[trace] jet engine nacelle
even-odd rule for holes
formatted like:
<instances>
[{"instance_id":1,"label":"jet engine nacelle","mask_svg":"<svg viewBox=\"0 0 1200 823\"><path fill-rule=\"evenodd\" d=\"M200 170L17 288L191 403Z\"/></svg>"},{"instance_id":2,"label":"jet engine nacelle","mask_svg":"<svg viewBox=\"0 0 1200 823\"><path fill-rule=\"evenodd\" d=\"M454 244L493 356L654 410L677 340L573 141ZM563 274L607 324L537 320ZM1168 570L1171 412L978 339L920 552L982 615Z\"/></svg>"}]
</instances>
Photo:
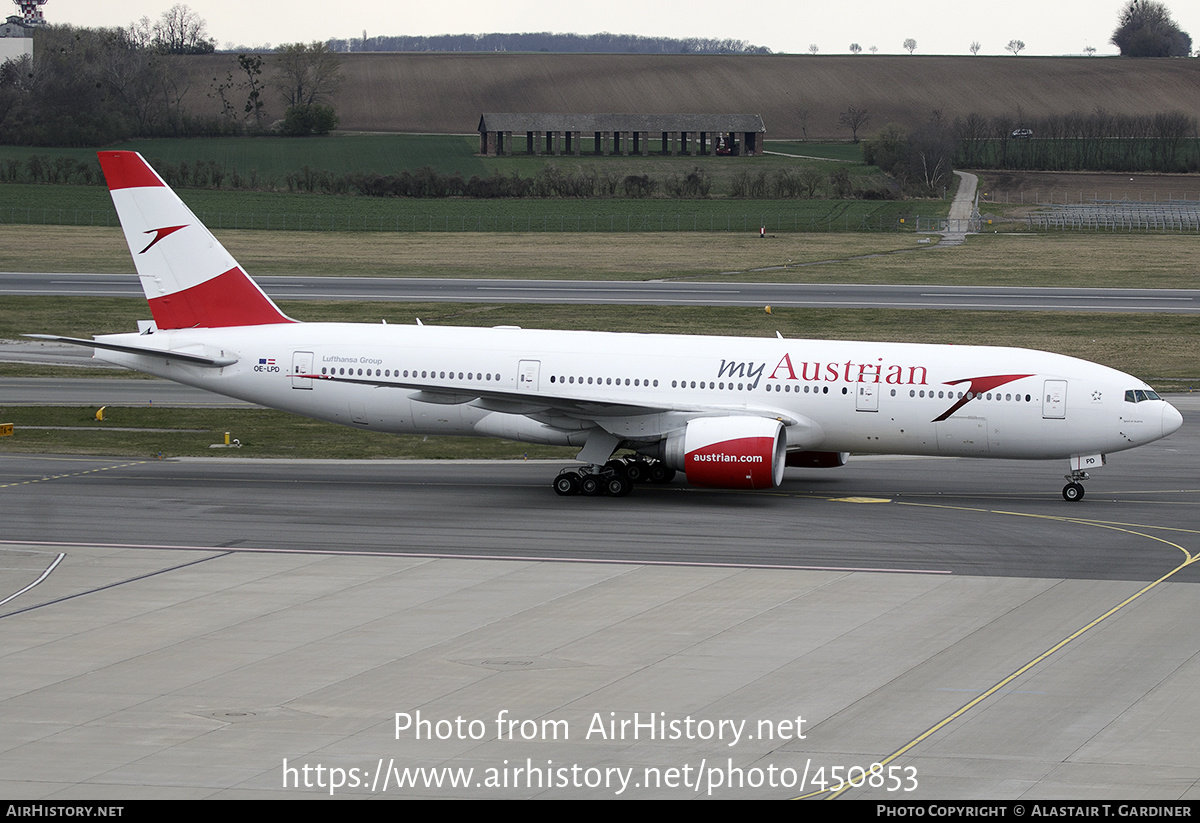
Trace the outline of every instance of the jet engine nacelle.
<instances>
[{"instance_id":1,"label":"jet engine nacelle","mask_svg":"<svg viewBox=\"0 0 1200 823\"><path fill-rule=\"evenodd\" d=\"M850 453L843 452L801 451L788 453L786 459L786 465L790 467L819 468L836 468L846 465Z\"/></svg>"},{"instance_id":2,"label":"jet engine nacelle","mask_svg":"<svg viewBox=\"0 0 1200 823\"><path fill-rule=\"evenodd\" d=\"M776 487L782 482L786 455L786 437L782 423L773 419L744 416L698 418L690 421L684 430L670 435L662 447L663 460L672 468L684 472L689 483L698 486L740 489L759 489Z\"/></svg>"}]
</instances>

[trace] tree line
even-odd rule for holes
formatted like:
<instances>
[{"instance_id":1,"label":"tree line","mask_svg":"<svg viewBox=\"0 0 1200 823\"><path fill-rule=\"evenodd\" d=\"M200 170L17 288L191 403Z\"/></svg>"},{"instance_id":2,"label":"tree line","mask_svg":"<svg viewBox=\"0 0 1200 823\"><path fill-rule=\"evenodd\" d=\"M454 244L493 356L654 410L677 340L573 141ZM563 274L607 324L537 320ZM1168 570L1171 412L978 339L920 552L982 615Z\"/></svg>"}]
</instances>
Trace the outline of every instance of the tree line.
<instances>
[{"instance_id":1,"label":"tree line","mask_svg":"<svg viewBox=\"0 0 1200 823\"><path fill-rule=\"evenodd\" d=\"M651 54L771 54L770 48L756 46L740 39L676 38L604 33L587 35L568 33L502 33L423 36L367 36L365 30L362 38L332 39L326 42L332 50L340 52L508 52L607 53Z\"/></svg>"},{"instance_id":2,"label":"tree line","mask_svg":"<svg viewBox=\"0 0 1200 823\"><path fill-rule=\"evenodd\" d=\"M208 90L192 89L178 52L195 53L185 35L171 34L172 29L157 29L144 20L125 29L93 29L62 25L40 27L34 31L34 56L0 64L0 144L48 146L97 146L137 137L181 137L260 133L271 130L286 134L326 133L337 126L337 115L327 102L341 80L338 58L322 43L284 45L269 56L243 54L238 57L238 69L213 80ZM220 114L197 114L188 102L203 93L219 101ZM281 120L273 114L277 100L283 107Z\"/></svg>"},{"instance_id":3,"label":"tree line","mask_svg":"<svg viewBox=\"0 0 1200 823\"><path fill-rule=\"evenodd\" d=\"M437 198L460 197L478 199L539 198L646 198L705 199L722 196L734 199L849 199L894 200L900 198L900 189L875 179L869 186L857 185L844 167L831 171L813 163L770 171L736 170L724 187L717 188L709 172L700 165L663 175L617 173L596 168L570 169L548 161L531 177L515 172L465 177L459 172L441 172L429 167L389 174L362 172L338 173L306 166L281 176L261 174L256 168L240 170L212 160L168 162L154 157L150 163L173 188L252 190L394 198ZM0 161L0 182L104 185L98 162L34 154L23 161L12 157Z\"/></svg>"},{"instance_id":4,"label":"tree line","mask_svg":"<svg viewBox=\"0 0 1200 823\"><path fill-rule=\"evenodd\" d=\"M1200 171L1200 142L1196 117L1179 110L1142 115L1119 115L1098 109L1090 113L1076 112L1030 117L1013 116L988 118L976 113L955 120L952 129L956 144L954 163L958 167L1033 170L1185 173Z\"/></svg>"},{"instance_id":5,"label":"tree line","mask_svg":"<svg viewBox=\"0 0 1200 823\"><path fill-rule=\"evenodd\" d=\"M1117 115L1098 109L1090 113L1078 112L1031 117L1021 115L990 117L975 113L949 121L938 111L933 112L927 122L912 130L891 122L861 142L864 161L888 173L906 196L940 196L949 187L953 168L1068 171L1187 173L1200 171L1200 136L1196 118L1180 110L1146 115Z\"/></svg>"},{"instance_id":6,"label":"tree line","mask_svg":"<svg viewBox=\"0 0 1200 823\"><path fill-rule=\"evenodd\" d=\"M941 196L950 185L956 144L951 126L939 111L935 110L926 123L911 131L893 123L886 124L878 133L862 141L864 161L888 173L905 195L918 197Z\"/></svg>"}]
</instances>

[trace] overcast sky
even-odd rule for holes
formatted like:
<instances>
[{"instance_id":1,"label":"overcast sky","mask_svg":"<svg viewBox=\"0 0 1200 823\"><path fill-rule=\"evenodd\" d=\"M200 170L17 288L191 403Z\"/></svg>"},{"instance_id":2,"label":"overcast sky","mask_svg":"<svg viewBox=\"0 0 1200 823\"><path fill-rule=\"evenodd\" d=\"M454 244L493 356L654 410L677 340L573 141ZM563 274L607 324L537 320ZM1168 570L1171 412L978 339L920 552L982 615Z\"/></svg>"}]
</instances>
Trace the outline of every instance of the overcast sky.
<instances>
[{"instance_id":1,"label":"overcast sky","mask_svg":"<svg viewBox=\"0 0 1200 823\"><path fill-rule=\"evenodd\" d=\"M355 37L367 36L529 32L616 33L655 36L741 39L776 52L805 53L814 43L822 54L846 54L851 43L878 47L879 54L903 54L902 41L911 37L917 41L916 54L967 54L972 40L981 43L981 54L1004 55L1007 42L1016 38L1026 43L1025 55L1079 55L1090 44L1101 54L1117 53L1109 41L1124 0L1007 0L998 4L943 1L853 0L820 3L802 0L689 0L683 3L624 0L597 2L570 0L553 5L478 0L318 2L314 0L192 0L187 4L204 19L219 48ZM123 0L119 3L94 0L49 0L43 11L49 22L90 26L124 26L144 16L156 19L173 4L165 0ZM1173 0L1166 3L1180 27L1200 43L1200 2Z\"/></svg>"}]
</instances>

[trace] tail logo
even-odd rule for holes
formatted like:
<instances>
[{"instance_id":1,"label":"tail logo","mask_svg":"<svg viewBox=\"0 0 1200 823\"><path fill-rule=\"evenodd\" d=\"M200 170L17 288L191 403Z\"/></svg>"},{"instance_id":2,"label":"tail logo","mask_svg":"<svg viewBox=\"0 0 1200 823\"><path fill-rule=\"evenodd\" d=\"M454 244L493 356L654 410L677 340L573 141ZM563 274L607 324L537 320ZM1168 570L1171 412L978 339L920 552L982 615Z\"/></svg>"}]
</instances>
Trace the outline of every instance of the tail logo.
<instances>
[{"instance_id":1,"label":"tail logo","mask_svg":"<svg viewBox=\"0 0 1200 823\"><path fill-rule=\"evenodd\" d=\"M138 253L143 254L160 241L171 234L187 226L183 225L172 226L148 230L143 234L150 234L154 232L155 236L148 245Z\"/></svg>"}]
</instances>

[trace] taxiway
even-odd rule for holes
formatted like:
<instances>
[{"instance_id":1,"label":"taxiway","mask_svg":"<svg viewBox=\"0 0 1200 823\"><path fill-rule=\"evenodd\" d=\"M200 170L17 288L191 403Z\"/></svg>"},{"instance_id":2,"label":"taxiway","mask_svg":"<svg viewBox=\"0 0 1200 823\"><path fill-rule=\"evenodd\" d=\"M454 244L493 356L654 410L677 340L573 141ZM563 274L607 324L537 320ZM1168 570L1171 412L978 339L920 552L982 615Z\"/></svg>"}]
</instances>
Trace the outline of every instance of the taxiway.
<instances>
[{"instance_id":1,"label":"taxiway","mask_svg":"<svg viewBox=\"0 0 1200 823\"><path fill-rule=\"evenodd\" d=\"M633 777L621 797L786 797L810 794L818 767L895 766L901 787L856 788L842 796L880 798L1197 798L1195 684L1200 676L1200 637L1194 630L1200 526L1200 402L1182 397L1185 427L1166 441L1112 457L1078 505L1062 502L1058 464L932 459L862 459L840 470L793 472L776 493L717 492L678 486L639 488L630 498L557 498L548 487L553 465L527 464L152 461L0 456L0 503L6 511L0 577L0 605L0 792L29 798L390 796L459 797L614 797L613 768ZM741 740L613 738L587 734L596 719L635 717L747 723ZM396 730L396 715L420 711L434 739ZM529 736L498 734L502 717L535 721ZM693 782L654 783L667 769L686 769ZM566 768L567 785L541 781L555 765ZM472 769L465 786L427 786L420 781L457 779ZM362 782L330 789L330 770ZM455 719L483 724L453 733Z\"/></svg>"}]
</instances>

